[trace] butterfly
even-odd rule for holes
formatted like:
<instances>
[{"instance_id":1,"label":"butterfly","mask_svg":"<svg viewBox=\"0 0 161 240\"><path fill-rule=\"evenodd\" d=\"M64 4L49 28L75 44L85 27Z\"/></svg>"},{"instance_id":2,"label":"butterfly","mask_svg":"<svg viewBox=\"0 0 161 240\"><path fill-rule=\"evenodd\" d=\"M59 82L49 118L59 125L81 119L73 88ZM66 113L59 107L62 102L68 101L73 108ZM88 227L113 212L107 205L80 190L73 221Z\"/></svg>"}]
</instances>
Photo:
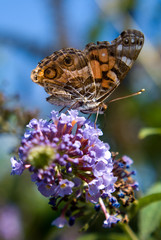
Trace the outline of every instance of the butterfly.
<instances>
[{"instance_id":1,"label":"butterfly","mask_svg":"<svg viewBox=\"0 0 161 240\"><path fill-rule=\"evenodd\" d=\"M32 81L44 87L45 91L50 95L47 99L48 102L55 105L80 110L81 112L90 114L94 113L101 114L107 109L107 105L104 102L118 86L125 77L133 65L139 54L144 44L144 34L137 30L131 29L124 31L115 39L111 43L107 41L103 41L95 43L88 43L83 51L72 48L65 48L55 52L38 63L38 66L32 71L31 76Z\"/></svg>"}]
</instances>

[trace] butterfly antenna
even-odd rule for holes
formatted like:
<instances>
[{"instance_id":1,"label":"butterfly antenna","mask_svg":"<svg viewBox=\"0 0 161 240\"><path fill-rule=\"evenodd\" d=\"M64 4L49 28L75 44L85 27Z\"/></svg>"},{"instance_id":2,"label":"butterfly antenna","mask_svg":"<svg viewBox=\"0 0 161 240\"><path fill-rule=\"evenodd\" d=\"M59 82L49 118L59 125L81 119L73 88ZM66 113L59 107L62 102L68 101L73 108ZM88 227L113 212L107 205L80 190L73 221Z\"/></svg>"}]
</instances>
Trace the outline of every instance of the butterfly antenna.
<instances>
[{"instance_id":1,"label":"butterfly antenna","mask_svg":"<svg viewBox=\"0 0 161 240\"><path fill-rule=\"evenodd\" d=\"M124 99L138 95L140 95L143 91L144 93L145 89L143 89L139 90L139 91L126 96L121 97L113 99L108 102L108 104L112 102L113 102Z\"/></svg>"}]
</instances>

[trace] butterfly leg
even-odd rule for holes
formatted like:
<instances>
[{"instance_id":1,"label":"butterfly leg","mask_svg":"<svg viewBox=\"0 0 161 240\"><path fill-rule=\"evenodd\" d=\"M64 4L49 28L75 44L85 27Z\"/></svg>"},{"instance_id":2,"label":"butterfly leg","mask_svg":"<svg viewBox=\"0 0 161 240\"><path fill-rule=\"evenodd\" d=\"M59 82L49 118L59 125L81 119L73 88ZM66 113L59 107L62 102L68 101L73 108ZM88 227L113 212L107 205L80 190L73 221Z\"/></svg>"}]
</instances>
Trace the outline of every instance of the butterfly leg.
<instances>
[{"instance_id":1,"label":"butterfly leg","mask_svg":"<svg viewBox=\"0 0 161 240\"><path fill-rule=\"evenodd\" d=\"M89 115L87 119L89 119L91 117L92 113L90 114Z\"/></svg>"},{"instance_id":2,"label":"butterfly leg","mask_svg":"<svg viewBox=\"0 0 161 240\"><path fill-rule=\"evenodd\" d=\"M94 124L96 129L96 123L98 119L99 111L99 107L97 110L95 121Z\"/></svg>"},{"instance_id":3,"label":"butterfly leg","mask_svg":"<svg viewBox=\"0 0 161 240\"><path fill-rule=\"evenodd\" d=\"M70 110L79 102L77 101L71 105L67 110L65 113L65 115L68 111L69 110Z\"/></svg>"},{"instance_id":4,"label":"butterfly leg","mask_svg":"<svg viewBox=\"0 0 161 240\"><path fill-rule=\"evenodd\" d=\"M59 110L59 114L60 113L67 107L65 106Z\"/></svg>"}]
</instances>

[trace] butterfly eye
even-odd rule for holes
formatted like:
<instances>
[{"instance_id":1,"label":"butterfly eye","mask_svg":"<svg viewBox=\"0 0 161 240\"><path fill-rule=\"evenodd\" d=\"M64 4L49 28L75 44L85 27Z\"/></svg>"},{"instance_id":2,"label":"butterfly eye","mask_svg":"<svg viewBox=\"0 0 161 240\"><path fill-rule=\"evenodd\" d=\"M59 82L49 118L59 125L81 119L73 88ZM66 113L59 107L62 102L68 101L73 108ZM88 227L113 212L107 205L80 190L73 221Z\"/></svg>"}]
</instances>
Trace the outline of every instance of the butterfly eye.
<instances>
[{"instance_id":1,"label":"butterfly eye","mask_svg":"<svg viewBox=\"0 0 161 240\"><path fill-rule=\"evenodd\" d=\"M44 72L44 76L51 79L55 78L57 76L57 72L56 69L51 68L47 68Z\"/></svg>"},{"instance_id":2,"label":"butterfly eye","mask_svg":"<svg viewBox=\"0 0 161 240\"><path fill-rule=\"evenodd\" d=\"M73 64L73 60L70 56L66 56L64 59L64 64L67 66L71 66Z\"/></svg>"}]
</instances>

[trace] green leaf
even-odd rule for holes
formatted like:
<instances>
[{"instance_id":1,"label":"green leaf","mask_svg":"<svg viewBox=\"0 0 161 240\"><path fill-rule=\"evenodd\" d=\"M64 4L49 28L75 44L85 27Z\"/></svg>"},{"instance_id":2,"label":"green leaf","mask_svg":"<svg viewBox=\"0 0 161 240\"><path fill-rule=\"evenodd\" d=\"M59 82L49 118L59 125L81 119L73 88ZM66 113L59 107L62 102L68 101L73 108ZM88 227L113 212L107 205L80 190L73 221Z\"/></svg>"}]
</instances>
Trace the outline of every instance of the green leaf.
<instances>
[{"instance_id":1,"label":"green leaf","mask_svg":"<svg viewBox=\"0 0 161 240\"><path fill-rule=\"evenodd\" d=\"M140 130L139 134L139 138L142 139L148 136L153 135L160 134L161 136L161 128L144 128Z\"/></svg>"},{"instance_id":2,"label":"green leaf","mask_svg":"<svg viewBox=\"0 0 161 240\"><path fill-rule=\"evenodd\" d=\"M129 214L130 218L134 217L138 211L147 206L150 204L154 203L155 202L161 201L161 193L153 193L155 194L150 194L139 199L140 200L135 200L135 203L134 201L130 209L129 210Z\"/></svg>"},{"instance_id":3,"label":"green leaf","mask_svg":"<svg viewBox=\"0 0 161 240\"><path fill-rule=\"evenodd\" d=\"M95 234L84 234L84 235L78 238L78 240L97 240L98 238L99 237Z\"/></svg>"},{"instance_id":4,"label":"green leaf","mask_svg":"<svg viewBox=\"0 0 161 240\"><path fill-rule=\"evenodd\" d=\"M117 240L115 239L120 240L130 240L132 239L128 236L124 234L114 233L109 234L107 236L107 240ZM103 237L102 239L104 239Z\"/></svg>"},{"instance_id":5,"label":"green leaf","mask_svg":"<svg viewBox=\"0 0 161 240\"><path fill-rule=\"evenodd\" d=\"M123 229L124 233L125 231L127 235L130 239L131 240L139 240L137 236L133 231L130 226L126 223L119 223L119 226Z\"/></svg>"},{"instance_id":6,"label":"green leaf","mask_svg":"<svg viewBox=\"0 0 161 240\"><path fill-rule=\"evenodd\" d=\"M145 207L140 211L139 218L139 233L140 239L145 240L149 238L151 234L152 233L156 230L160 223L161 219L161 183L157 183L159 184L155 184L148 192L149 195L146 196L140 199L138 204L139 208Z\"/></svg>"},{"instance_id":7,"label":"green leaf","mask_svg":"<svg viewBox=\"0 0 161 240\"><path fill-rule=\"evenodd\" d=\"M132 239L124 234L118 233L108 233L108 232L105 234L99 234L101 233L95 234L97 233L93 234L86 234L78 238L77 240L103 240L101 239L106 240L117 240L115 239L120 240L130 240Z\"/></svg>"}]
</instances>

